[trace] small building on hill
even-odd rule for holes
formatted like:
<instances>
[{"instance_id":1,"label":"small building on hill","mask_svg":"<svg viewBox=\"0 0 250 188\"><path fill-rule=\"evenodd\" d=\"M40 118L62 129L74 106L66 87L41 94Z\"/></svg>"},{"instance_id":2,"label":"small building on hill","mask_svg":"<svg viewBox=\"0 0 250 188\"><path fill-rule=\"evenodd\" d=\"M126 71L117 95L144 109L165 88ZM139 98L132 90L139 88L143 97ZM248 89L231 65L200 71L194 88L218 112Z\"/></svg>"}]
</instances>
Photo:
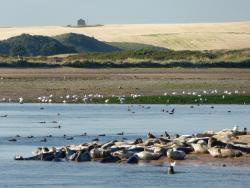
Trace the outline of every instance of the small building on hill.
<instances>
[{"instance_id":1,"label":"small building on hill","mask_svg":"<svg viewBox=\"0 0 250 188\"><path fill-rule=\"evenodd\" d=\"M80 27L85 27L86 25L86 21L83 19L79 19L77 22L77 26Z\"/></svg>"},{"instance_id":2,"label":"small building on hill","mask_svg":"<svg viewBox=\"0 0 250 188\"><path fill-rule=\"evenodd\" d=\"M60 63L64 61L64 58L60 57L53 57L52 62L55 63Z\"/></svg>"}]
</instances>

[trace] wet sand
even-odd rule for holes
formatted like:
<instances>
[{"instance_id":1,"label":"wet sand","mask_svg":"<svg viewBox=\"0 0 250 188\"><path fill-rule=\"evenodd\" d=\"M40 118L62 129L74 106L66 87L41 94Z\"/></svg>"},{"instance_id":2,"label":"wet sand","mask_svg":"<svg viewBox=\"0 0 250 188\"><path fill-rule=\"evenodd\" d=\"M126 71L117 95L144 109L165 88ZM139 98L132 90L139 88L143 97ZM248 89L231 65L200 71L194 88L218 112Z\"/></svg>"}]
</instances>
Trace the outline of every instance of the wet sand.
<instances>
[{"instance_id":1,"label":"wet sand","mask_svg":"<svg viewBox=\"0 0 250 188\"><path fill-rule=\"evenodd\" d=\"M209 154L197 154L193 153L187 155L185 160L182 160L176 161L176 165L184 165L199 166L203 166L228 167L250 167L250 154L243 154L243 156L236 158L238 157L232 158L214 158ZM168 164L172 161L168 159L170 158L164 157L163 157L156 161L150 161L150 163L157 166L161 166L165 164L166 163Z\"/></svg>"},{"instance_id":2,"label":"wet sand","mask_svg":"<svg viewBox=\"0 0 250 188\"><path fill-rule=\"evenodd\" d=\"M222 93L225 91L233 91L238 90L241 95L250 95L250 70L246 69L171 69L157 68L153 69L149 68L133 69L82 69L66 68L44 69L4 69L0 69L0 98L7 98L17 99L22 96L25 100L35 100L39 97L52 95L58 97L68 95L75 95L82 96L86 94L99 94L107 96L118 95L130 95L131 93L144 95L147 96L162 96L165 92L170 93L175 92L182 93L183 91L188 92L203 92L203 90L212 90L216 89Z\"/></svg>"}]
</instances>

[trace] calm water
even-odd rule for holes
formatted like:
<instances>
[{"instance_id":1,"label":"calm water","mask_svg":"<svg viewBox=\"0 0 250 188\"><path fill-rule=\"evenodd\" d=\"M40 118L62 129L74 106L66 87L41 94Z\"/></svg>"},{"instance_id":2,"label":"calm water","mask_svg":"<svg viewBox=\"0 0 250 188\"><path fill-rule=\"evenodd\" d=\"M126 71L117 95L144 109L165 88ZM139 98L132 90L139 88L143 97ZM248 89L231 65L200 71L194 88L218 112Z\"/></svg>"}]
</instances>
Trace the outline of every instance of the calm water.
<instances>
[{"instance_id":1,"label":"calm water","mask_svg":"<svg viewBox=\"0 0 250 188\"><path fill-rule=\"evenodd\" d=\"M13 158L16 154L21 154L25 156L31 156L31 151L40 146L60 146L73 143L80 143L89 142L99 134L106 134L106 137L100 138L102 142L114 139L123 139L119 136L115 134L124 130L126 139L134 139L138 137L144 137L150 131L158 136L166 130L171 133L190 134L212 129L219 130L226 128L230 128L237 124L242 128L246 127L250 130L250 106L246 105L215 105L213 109L208 106L196 106L192 108L188 105L177 105L173 106L159 105L150 105L150 109L135 105L128 111L128 105L73 105L11 104L0 104L0 116L9 115L6 117L0 117L0 187L94 187L166 187L227 187L250 187L250 169L247 167L230 167L225 168L209 166L183 165L176 167L177 174L173 176L169 176L165 174L167 163L160 166L149 164L132 165L87 163L76 163L68 162L56 163L50 162L14 161ZM7 141L16 135L21 135L17 142L14 143ZM171 110L175 108L175 115L170 115L160 110ZM41 143L40 140L49 135L54 136L47 139L47 143ZM65 134L68 136L73 136L74 140L67 140L61 136ZM84 132L88 132L88 136L84 137L80 136ZM31 140L26 137L31 135L35 136ZM59 125L63 126L61 129L53 128Z\"/></svg>"}]
</instances>

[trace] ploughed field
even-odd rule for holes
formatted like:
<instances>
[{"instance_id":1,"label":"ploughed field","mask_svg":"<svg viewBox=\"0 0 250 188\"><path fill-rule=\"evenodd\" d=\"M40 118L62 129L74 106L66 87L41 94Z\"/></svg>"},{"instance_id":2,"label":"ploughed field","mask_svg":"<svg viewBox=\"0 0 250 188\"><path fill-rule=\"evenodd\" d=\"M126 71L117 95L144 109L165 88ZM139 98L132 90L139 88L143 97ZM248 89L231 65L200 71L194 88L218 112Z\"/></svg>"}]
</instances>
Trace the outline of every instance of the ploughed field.
<instances>
[{"instance_id":1,"label":"ploughed field","mask_svg":"<svg viewBox=\"0 0 250 188\"><path fill-rule=\"evenodd\" d=\"M135 69L86 69L64 68L42 69L7 69L4 68L0 70L0 99L9 99L16 100L23 96L24 101L37 102L37 98L41 96L47 96L52 95L56 98L64 97L67 95L77 95L82 97L86 95L97 95L110 96L114 95L119 96L131 96L131 94L146 96L181 95L209 95L214 91L214 95L242 95L250 96L250 70L246 69L166 69L162 68L156 69L145 68Z\"/></svg>"},{"instance_id":2,"label":"ploughed field","mask_svg":"<svg viewBox=\"0 0 250 188\"><path fill-rule=\"evenodd\" d=\"M207 50L230 49L237 49L250 48L250 43L248 42L250 39L250 22L237 22L233 23L229 23L185 24L141 24L119 25L107 25L96 27L83 27L79 28L71 27L49 26L39 27L20 27L0 28L0 40L6 39L15 36L25 33L35 35L53 36L68 33L78 33L93 37L99 40L109 42L127 42L147 44L177 50Z\"/></svg>"}]
</instances>

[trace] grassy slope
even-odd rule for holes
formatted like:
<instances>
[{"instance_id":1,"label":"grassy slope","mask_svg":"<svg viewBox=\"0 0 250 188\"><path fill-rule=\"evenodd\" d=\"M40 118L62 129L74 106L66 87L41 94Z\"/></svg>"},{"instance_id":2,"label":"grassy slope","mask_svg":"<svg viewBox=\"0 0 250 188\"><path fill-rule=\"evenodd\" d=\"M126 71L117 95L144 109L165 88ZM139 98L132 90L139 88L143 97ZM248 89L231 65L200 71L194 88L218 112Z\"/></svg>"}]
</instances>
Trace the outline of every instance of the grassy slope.
<instances>
[{"instance_id":1,"label":"grassy slope","mask_svg":"<svg viewBox=\"0 0 250 188\"><path fill-rule=\"evenodd\" d=\"M61 67L65 66L69 67L88 68L109 68L150 67L164 67L168 68L177 67L194 67L198 68L213 67L242 68L250 68L250 49L228 51L224 50L218 51L175 51L164 49L159 49L155 50L155 48L151 49L151 46L146 46L146 49L138 50L130 50L120 51L108 53L87 53L72 55L68 54L70 55L58 56L64 59L59 62L54 62L54 56L50 57L25 57L21 60L15 57L0 57L0 67ZM135 48L145 47L145 45L136 44Z\"/></svg>"},{"instance_id":2,"label":"grassy slope","mask_svg":"<svg viewBox=\"0 0 250 188\"><path fill-rule=\"evenodd\" d=\"M0 41L0 54L14 56L12 55L19 56L17 55L24 56L35 56L42 55L46 56L47 55L51 55L67 53L75 53L76 51L74 48L66 46L62 44L58 41L50 37L42 36L35 36L27 34L23 34L18 36L10 38L6 40Z\"/></svg>"},{"instance_id":3,"label":"grassy slope","mask_svg":"<svg viewBox=\"0 0 250 188\"><path fill-rule=\"evenodd\" d=\"M120 49L116 47L110 45L106 43L99 41L94 38L83 35L73 33L69 33L67 34L60 35L53 37L53 38L60 42L64 45L66 46L70 46L75 49L76 49L76 51L80 53L87 52L108 52L119 51Z\"/></svg>"},{"instance_id":4,"label":"grassy slope","mask_svg":"<svg viewBox=\"0 0 250 188\"><path fill-rule=\"evenodd\" d=\"M166 48L154 46L153 45L149 45L140 43L135 43L119 42L110 42L109 44L123 50L143 50L141 49L148 50L167 50Z\"/></svg>"}]
</instances>

